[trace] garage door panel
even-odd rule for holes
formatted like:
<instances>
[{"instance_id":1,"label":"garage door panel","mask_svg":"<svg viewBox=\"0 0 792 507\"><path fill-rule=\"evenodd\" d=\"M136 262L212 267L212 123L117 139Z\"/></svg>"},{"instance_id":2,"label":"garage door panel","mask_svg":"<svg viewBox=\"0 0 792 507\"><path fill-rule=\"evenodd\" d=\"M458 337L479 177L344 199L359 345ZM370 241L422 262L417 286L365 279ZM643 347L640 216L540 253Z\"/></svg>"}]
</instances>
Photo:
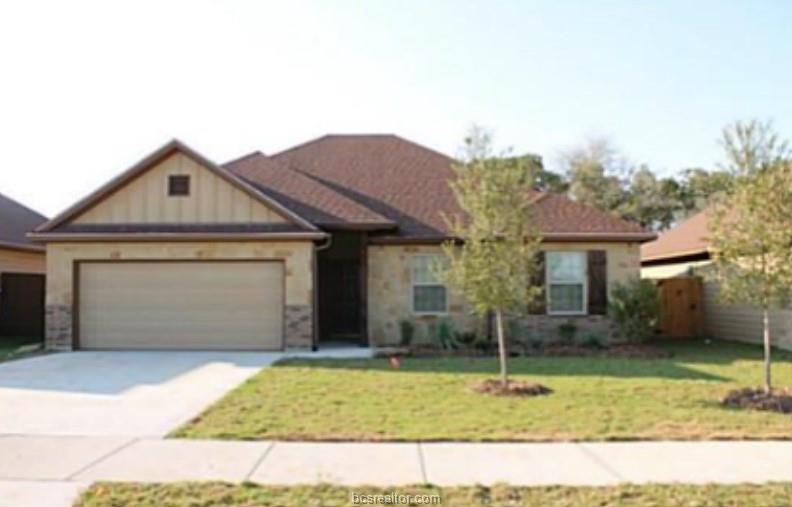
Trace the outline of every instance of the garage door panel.
<instances>
[{"instance_id":1,"label":"garage door panel","mask_svg":"<svg viewBox=\"0 0 792 507\"><path fill-rule=\"evenodd\" d=\"M126 263L85 263L80 266L79 311L80 342L82 348L153 348L252 349L273 350L282 348L283 324L283 268L281 263L271 262L130 262Z\"/></svg>"}]
</instances>

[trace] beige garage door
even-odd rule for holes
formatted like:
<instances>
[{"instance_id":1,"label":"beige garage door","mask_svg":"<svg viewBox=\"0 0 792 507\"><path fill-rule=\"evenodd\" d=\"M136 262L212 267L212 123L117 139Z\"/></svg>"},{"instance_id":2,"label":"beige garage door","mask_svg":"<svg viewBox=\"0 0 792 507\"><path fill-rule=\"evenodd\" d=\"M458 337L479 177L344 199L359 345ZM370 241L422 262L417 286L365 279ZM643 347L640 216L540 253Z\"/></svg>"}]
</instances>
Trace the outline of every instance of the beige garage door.
<instances>
[{"instance_id":1,"label":"beige garage door","mask_svg":"<svg viewBox=\"0 0 792 507\"><path fill-rule=\"evenodd\" d=\"M79 342L82 349L196 349L275 350L283 348L283 268L280 262L225 262L137 262L81 263L79 270Z\"/></svg>"}]
</instances>

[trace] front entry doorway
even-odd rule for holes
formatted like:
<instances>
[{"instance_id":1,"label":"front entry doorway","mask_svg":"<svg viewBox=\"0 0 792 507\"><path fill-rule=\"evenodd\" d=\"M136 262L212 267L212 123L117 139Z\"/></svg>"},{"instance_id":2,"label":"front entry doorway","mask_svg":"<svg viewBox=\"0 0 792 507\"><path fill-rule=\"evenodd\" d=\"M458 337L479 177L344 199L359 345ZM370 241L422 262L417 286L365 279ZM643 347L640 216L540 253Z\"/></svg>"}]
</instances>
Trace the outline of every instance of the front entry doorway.
<instances>
[{"instance_id":1,"label":"front entry doorway","mask_svg":"<svg viewBox=\"0 0 792 507\"><path fill-rule=\"evenodd\" d=\"M366 326L365 283L366 279L365 244L365 235L358 233L333 233L331 247L319 251L317 256L318 272L318 295L319 345L341 344L357 344L363 346L367 346Z\"/></svg>"}]
</instances>

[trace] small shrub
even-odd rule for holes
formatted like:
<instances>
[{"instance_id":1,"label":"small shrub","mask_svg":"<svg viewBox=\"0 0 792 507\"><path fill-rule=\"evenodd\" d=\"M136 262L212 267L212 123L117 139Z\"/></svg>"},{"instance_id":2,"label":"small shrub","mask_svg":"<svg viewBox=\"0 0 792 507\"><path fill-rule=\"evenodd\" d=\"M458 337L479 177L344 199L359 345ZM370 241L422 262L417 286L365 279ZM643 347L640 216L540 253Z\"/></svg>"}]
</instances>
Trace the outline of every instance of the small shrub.
<instances>
[{"instance_id":1,"label":"small shrub","mask_svg":"<svg viewBox=\"0 0 792 507\"><path fill-rule=\"evenodd\" d=\"M475 339L473 343L473 347L477 350L484 352L488 351L492 346L492 342L489 337L485 334L478 334Z\"/></svg>"},{"instance_id":2,"label":"small shrub","mask_svg":"<svg viewBox=\"0 0 792 507\"><path fill-rule=\"evenodd\" d=\"M432 343L443 349L452 349L457 348L454 339L454 333L452 323L447 319L443 319L436 322L432 322L429 326L429 333Z\"/></svg>"},{"instance_id":3,"label":"small shrub","mask_svg":"<svg viewBox=\"0 0 792 507\"><path fill-rule=\"evenodd\" d=\"M609 314L616 328L617 335L624 340L632 342L644 342L653 336L659 319L660 305L657 288L654 283L648 280L643 280L636 277L631 279L624 283L617 283L611 293L609 305Z\"/></svg>"},{"instance_id":4,"label":"small shrub","mask_svg":"<svg viewBox=\"0 0 792 507\"><path fill-rule=\"evenodd\" d=\"M412 321L404 319L406 320L401 320L399 324L400 328L400 346L410 346L413 342L415 334L415 325Z\"/></svg>"},{"instance_id":5,"label":"small shrub","mask_svg":"<svg viewBox=\"0 0 792 507\"><path fill-rule=\"evenodd\" d=\"M607 342L605 338L598 334L594 333L588 333L583 336L579 343L580 346L587 348L597 349L601 349L606 348Z\"/></svg>"},{"instance_id":6,"label":"small shrub","mask_svg":"<svg viewBox=\"0 0 792 507\"><path fill-rule=\"evenodd\" d=\"M467 331L461 332L458 331L454 333L454 338L455 342L467 348L472 348L477 337L476 333L471 331Z\"/></svg>"},{"instance_id":7,"label":"small shrub","mask_svg":"<svg viewBox=\"0 0 792 507\"><path fill-rule=\"evenodd\" d=\"M577 327L575 323L571 321L568 321L558 326L558 334L563 344L573 344L577 333Z\"/></svg>"}]
</instances>

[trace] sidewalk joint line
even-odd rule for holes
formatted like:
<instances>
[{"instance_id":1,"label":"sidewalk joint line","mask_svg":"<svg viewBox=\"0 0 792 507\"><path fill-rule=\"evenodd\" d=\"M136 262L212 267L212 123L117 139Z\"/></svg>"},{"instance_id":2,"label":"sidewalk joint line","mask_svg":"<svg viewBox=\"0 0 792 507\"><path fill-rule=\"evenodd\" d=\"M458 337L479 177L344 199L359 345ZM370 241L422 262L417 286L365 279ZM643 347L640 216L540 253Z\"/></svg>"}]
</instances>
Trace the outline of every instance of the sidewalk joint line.
<instances>
[{"instance_id":1,"label":"sidewalk joint line","mask_svg":"<svg viewBox=\"0 0 792 507\"><path fill-rule=\"evenodd\" d=\"M425 459L423 451L422 443L416 441L419 460L420 469L424 484L429 484L426 468Z\"/></svg>"},{"instance_id":2,"label":"sidewalk joint line","mask_svg":"<svg viewBox=\"0 0 792 507\"><path fill-rule=\"evenodd\" d=\"M96 459L69 475L64 479L67 481L73 481L75 477L96 465L115 455L141 440L137 438L133 438L128 441L123 443L122 445L112 450Z\"/></svg>"},{"instance_id":3,"label":"sidewalk joint line","mask_svg":"<svg viewBox=\"0 0 792 507\"><path fill-rule=\"evenodd\" d=\"M275 441L272 441L268 447L263 451L262 455L258 458L249 472L245 475L244 480L246 482L250 481L250 479L255 472L263 463L275 445Z\"/></svg>"},{"instance_id":4,"label":"sidewalk joint line","mask_svg":"<svg viewBox=\"0 0 792 507\"><path fill-rule=\"evenodd\" d=\"M586 447L585 443L579 443L576 443L577 447L588 457L620 482L629 482L619 473L604 460L600 457L592 450Z\"/></svg>"}]
</instances>

